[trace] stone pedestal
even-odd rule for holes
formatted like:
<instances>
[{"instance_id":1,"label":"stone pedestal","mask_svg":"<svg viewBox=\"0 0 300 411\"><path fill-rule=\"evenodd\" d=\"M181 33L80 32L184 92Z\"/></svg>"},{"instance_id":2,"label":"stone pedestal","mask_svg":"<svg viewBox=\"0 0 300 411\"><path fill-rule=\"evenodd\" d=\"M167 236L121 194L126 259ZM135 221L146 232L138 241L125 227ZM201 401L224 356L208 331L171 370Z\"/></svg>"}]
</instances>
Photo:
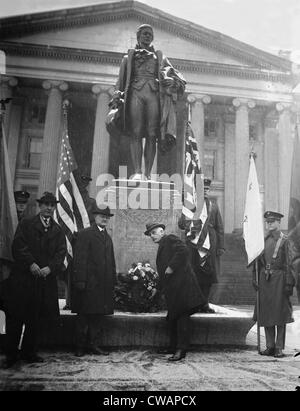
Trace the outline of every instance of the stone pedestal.
<instances>
[{"instance_id":1,"label":"stone pedestal","mask_svg":"<svg viewBox=\"0 0 300 411\"><path fill-rule=\"evenodd\" d=\"M111 233L114 245L116 259L117 271L125 273L131 267L132 263L137 262L149 261L152 267L156 267L155 263L158 246L151 241L150 237L144 235L147 223L158 222L165 224L167 233L179 234L179 230L177 225L181 212L181 197L178 191L174 187L173 183L150 181L142 181L120 180L114 180L112 185L107 190L107 200L114 215L111 221L112 225L111 229Z\"/></svg>"}]
</instances>

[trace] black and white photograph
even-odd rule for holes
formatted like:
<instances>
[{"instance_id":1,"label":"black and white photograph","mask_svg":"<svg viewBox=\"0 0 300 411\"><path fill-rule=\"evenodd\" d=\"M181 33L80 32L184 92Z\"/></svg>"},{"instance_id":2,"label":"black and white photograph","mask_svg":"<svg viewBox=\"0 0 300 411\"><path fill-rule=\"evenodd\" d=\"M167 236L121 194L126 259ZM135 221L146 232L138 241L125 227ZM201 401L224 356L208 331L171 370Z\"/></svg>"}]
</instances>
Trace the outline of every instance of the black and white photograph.
<instances>
[{"instance_id":1,"label":"black and white photograph","mask_svg":"<svg viewBox=\"0 0 300 411\"><path fill-rule=\"evenodd\" d=\"M300 0L13 0L0 2L0 391L73 391L98 392L97 406L124 407L201 406L200 391L300 391Z\"/></svg>"}]
</instances>

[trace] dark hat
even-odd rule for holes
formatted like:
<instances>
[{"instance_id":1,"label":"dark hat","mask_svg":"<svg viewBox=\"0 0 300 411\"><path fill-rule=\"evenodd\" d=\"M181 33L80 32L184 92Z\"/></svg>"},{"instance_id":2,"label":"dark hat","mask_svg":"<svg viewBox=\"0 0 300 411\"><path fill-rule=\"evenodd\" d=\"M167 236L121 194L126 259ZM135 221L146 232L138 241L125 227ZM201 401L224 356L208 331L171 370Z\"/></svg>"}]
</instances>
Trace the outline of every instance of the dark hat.
<instances>
[{"instance_id":1,"label":"dark hat","mask_svg":"<svg viewBox=\"0 0 300 411\"><path fill-rule=\"evenodd\" d=\"M149 236L151 231L156 228L160 227L164 229L165 229L165 225L160 223L148 223L150 224L146 224L146 231L143 233L148 236Z\"/></svg>"},{"instance_id":2,"label":"dark hat","mask_svg":"<svg viewBox=\"0 0 300 411\"><path fill-rule=\"evenodd\" d=\"M86 181L90 181L88 182L92 181L92 177L91 179L90 175L84 174L80 176L81 180Z\"/></svg>"},{"instance_id":3,"label":"dark hat","mask_svg":"<svg viewBox=\"0 0 300 411\"><path fill-rule=\"evenodd\" d=\"M15 201L18 203L27 203L29 199L30 195L27 191L15 191L14 194Z\"/></svg>"},{"instance_id":4,"label":"dark hat","mask_svg":"<svg viewBox=\"0 0 300 411\"><path fill-rule=\"evenodd\" d=\"M210 187L211 183L211 179L207 178L204 178L204 186L209 187Z\"/></svg>"},{"instance_id":5,"label":"dark hat","mask_svg":"<svg viewBox=\"0 0 300 411\"><path fill-rule=\"evenodd\" d=\"M54 204L59 203L59 202L56 198L54 194L49 192L44 192L41 198L36 200L39 204L53 203Z\"/></svg>"},{"instance_id":6,"label":"dark hat","mask_svg":"<svg viewBox=\"0 0 300 411\"><path fill-rule=\"evenodd\" d=\"M278 212L270 211L266 211L264 214L264 218L268 220L279 220L279 221L284 217L283 214L282 214Z\"/></svg>"},{"instance_id":7,"label":"dark hat","mask_svg":"<svg viewBox=\"0 0 300 411\"><path fill-rule=\"evenodd\" d=\"M91 212L93 213L91 214L99 214L104 215L110 217L114 216L114 214L112 214L109 207L104 205L100 205L99 208L95 203L92 208Z\"/></svg>"}]
</instances>

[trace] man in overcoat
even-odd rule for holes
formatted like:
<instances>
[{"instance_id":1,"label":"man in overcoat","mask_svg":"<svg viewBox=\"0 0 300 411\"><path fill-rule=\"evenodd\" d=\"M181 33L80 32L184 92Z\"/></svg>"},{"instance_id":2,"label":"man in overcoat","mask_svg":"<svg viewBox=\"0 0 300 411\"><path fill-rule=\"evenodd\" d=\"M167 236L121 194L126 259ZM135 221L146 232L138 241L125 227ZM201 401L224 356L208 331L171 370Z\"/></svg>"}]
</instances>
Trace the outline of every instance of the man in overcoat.
<instances>
[{"instance_id":1,"label":"man in overcoat","mask_svg":"<svg viewBox=\"0 0 300 411\"><path fill-rule=\"evenodd\" d=\"M124 100L123 123L124 130L130 137L130 152L135 175L134 179L142 179L142 159L144 150L145 166L144 176L149 180L156 152L156 143L158 139L160 150L164 152L172 148L176 140L176 115L175 106L178 96L183 94L186 82L182 76L172 65L160 50L155 50L152 44L154 36L152 27L146 23L137 28L137 46L133 49L129 49L122 61L113 102L118 103L122 95ZM145 147L143 151L142 138L145 138Z\"/></svg>"},{"instance_id":2,"label":"man in overcoat","mask_svg":"<svg viewBox=\"0 0 300 411\"><path fill-rule=\"evenodd\" d=\"M165 296L168 311L167 318L169 322L170 332L170 348L168 351L174 354L168 359L171 361L177 361L184 358L189 347L190 331L190 315L196 312L200 306L204 304L204 300L193 271L189 261L189 255L187 247L183 241L173 234L167 235L165 231L165 225L160 223L146 224L145 235L150 236L154 243L159 244L156 261L157 269L159 276L160 288Z\"/></svg>"},{"instance_id":3,"label":"man in overcoat","mask_svg":"<svg viewBox=\"0 0 300 411\"><path fill-rule=\"evenodd\" d=\"M38 201L40 210L35 217L21 219L17 228L12 245L12 250L14 261L11 274L8 281L7 290L5 301L7 345L6 352L7 359L6 363L7 367L12 366L18 359L18 350L23 324L25 324L25 330L22 343L21 358L27 362L41 362L42 358L37 355L38 347L38 332L42 322L58 319L59 314L57 276L63 268L63 264L67 251L65 237L60 227L53 219L53 215L57 202L55 195L46 191Z\"/></svg>"},{"instance_id":4,"label":"man in overcoat","mask_svg":"<svg viewBox=\"0 0 300 411\"><path fill-rule=\"evenodd\" d=\"M178 223L180 229L185 229L186 241L189 249L192 266L197 278L201 290L207 303L201 308L201 312L209 314L215 312L209 305L209 298L212 285L218 282L218 277L220 273L220 258L224 252L224 230L222 218L217 203L211 201L208 196L210 190L211 180L205 177L204 182L204 205L201 217L202 221L197 221L187 220L183 215L180 219Z\"/></svg>"},{"instance_id":5,"label":"man in overcoat","mask_svg":"<svg viewBox=\"0 0 300 411\"><path fill-rule=\"evenodd\" d=\"M272 211L266 211L264 217L266 221L268 233L265 239L265 247L263 253L258 260L259 281L257 285L254 269L253 274L253 285L256 290L259 290L259 324L265 328L266 342L266 350L260 354L280 358L284 356L283 351L285 344L286 324L293 322L292 307L289 297L293 294L293 289L295 282L292 264L292 249L288 239L280 230L280 222L283 215L280 213ZM254 315L254 320L257 321L257 306L256 304Z\"/></svg>"},{"instance_id":6,"label":"man in overcoat","mask_svg":"<svg viewBox=\"0 0 300 411\"><path fill-rule=\"evenodd\" d=\"M100 206L99 209L96 204L92 211L96 220L91 226L79 232L76 241L74 256L74 262L72 282L72 299L71 301L72 311L77 313L76 326L76 356L82 356L87 352L97 355L108 355L108 352L99 347L97 343L97 338L102 319L104 315L111 315L114 311L114 287L116 279L116 270L113 244L111 238L107 232L106 228L110 219L113 215L110 211L109 207Z\"/></svg>"}]
</instances>

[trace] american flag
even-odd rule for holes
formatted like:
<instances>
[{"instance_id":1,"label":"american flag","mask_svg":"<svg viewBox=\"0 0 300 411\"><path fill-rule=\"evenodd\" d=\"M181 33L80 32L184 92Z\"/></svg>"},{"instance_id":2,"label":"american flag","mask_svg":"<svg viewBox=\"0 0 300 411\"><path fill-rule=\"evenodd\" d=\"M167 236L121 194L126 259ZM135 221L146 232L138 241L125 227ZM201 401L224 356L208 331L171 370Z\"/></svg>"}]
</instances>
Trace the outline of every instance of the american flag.
<instances>
[{"instance_id":1,"label":"american flag","mask_svg":"<svg viewBox=\"0 0 300 411\"><path fill-rule=\"evenodd\" d=\"M189 121L186 128L185 149L185 166L184 175L183 198L183 204L182 213L187 219L192 220L200 217L204 202L204 177L202 173L199 154L196 141Z\"/></svg>"},{"instance_id":2,"label":"american flag","mask_svg":"<svg viewBox=\"0 0 300 411\"><path fill-rule=\"evenodd\" d=\"M66 237L67 247L68 252L65 262L66 267L71 259L73 258L72 241L74 233L82 229L90 226L90 220L80 192L73 174L73 171L77 169L77 166L70 143L68 134L67 115L67 103L64 102L63 134L62 138L60 154L60 160L56 192L56 197L59 202L55 214L55 220L61 227Z\"/></svg>"}]
</instances>

